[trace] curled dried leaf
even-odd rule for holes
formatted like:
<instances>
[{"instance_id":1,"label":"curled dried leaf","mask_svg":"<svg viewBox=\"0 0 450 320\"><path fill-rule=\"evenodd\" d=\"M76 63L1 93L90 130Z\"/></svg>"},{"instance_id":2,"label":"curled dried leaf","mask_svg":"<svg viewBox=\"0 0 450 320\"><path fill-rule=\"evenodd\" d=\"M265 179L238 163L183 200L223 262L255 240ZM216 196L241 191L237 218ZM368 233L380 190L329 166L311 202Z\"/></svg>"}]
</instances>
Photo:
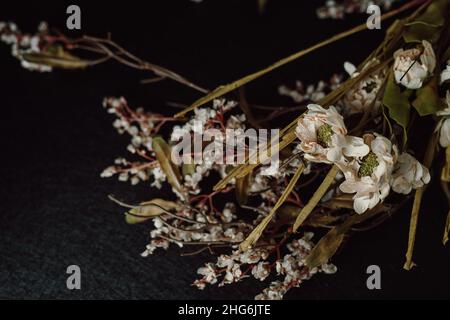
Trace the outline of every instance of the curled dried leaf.
<instances>
[{"instance_id":1,"label":"curled dried leaf","mask_svg":"<svg viewBox=\"0 0 450 320\"><path fill-rule=\"evenodd\" d=\"M349 194L344 194L332 198L332 199L321 204L322 206L332 210L341 209L353 209L353 195Z\"/></svg>"},{"instance_id":2,"label":"curled dried leaf","mask_svg":"<svg viewBox=\"0 0 450 320\"><path fill-rule=\"evenodd\" d=\"M165 141L162 137L155 137L152 142L152 147L155 153L156 157L160 165L161 169L165 174L170 185L179 192L183 194L183 190L181 182L181 175L178 167L172 162L171 157L171 149L169 145Z\"/></svg>"},{"instance_id":3,"label":"curled dried leaf","mask_svg":"<svg viewBox=\"0 0 450 320\"><path fill-rule=\"evenodd\" d=\"M131 209L126 215L125 219L128 224L135 224L143 222L160 215L167 211L176 211L181 210L181 206L173 201L169 201L157 198L150 201L141 203L138 207Z\"/></svg>"},{"instance_id":4,"label":"curled dried leaf","mask_svg":"<svg viewBox=\"0 0 450 320\"><path fill-rule=\"evenodd\" d=\"M41 65L44 65L56 68L69 69L82 69L87 67L93 63L90 61L81 59L75 56L64 50L60 45L56 47L52 47L44 52L34 53L26 53L22 55L23 59L28 62Z\"/></svg>"},{"instance_id":5,"label":"curled dried leaf","mask_svg":"<svg viewBox=\"0 0 450 320\"><path fill-rule=\"evenodd\" d=\"M324 236L317 244L312 250L306 259L305 264L310 268L314 268L319 266L325 263L335 254L337 250L343 242L345 236L345 232L348 230L349 226L344 226L345 224L335 227Z\"/></svg>"}]
</instances>

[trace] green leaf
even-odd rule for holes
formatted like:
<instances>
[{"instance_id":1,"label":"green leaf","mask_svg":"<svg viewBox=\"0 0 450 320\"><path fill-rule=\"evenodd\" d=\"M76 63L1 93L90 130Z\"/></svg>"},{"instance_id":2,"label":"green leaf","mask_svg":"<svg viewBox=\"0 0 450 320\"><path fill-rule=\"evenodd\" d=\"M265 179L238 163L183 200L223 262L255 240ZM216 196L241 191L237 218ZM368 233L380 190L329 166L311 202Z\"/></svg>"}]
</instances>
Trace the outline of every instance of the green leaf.
<instances>
[{"instance_id":1,"label":"green leaf","mask_svg":"<svg viewBox=\"0 0 450 320\"><path fill-rule=\"evenodd\" d=\"M159 137L154 137L152 143L152 147L155 153L157 161L158 161L162 171L164 172L170 185L179 192L183 193L183 189L181 183L181 176L178 168L171 160L171 150L169 145L165 142L163 138Z\"/></svg>"},{"instance_id":2,"label":"green leaf","mask_svg":"<svg viewBox=\"0 0 450 320\"><path fill-rule=\"evenodd\" d=\"M147 221L147 220L160 215L167 211L177 210L181 210L181 206L174 202L156 198L150 201L141 203L138 207L131 209L126 215L125 219L128 224L135 224Z\"/></svg>"},{"instance_id":3,"label":"green leaf","mask_svg":"<svg viewBox=\"0 0 450 320\"><path fill-rule=\"evenodd\" d=\"M46 51L38 53L27 53L22 55L23 59L28 62L36 64L65 69L80 69L88 67L92 62L87 60L83 60L79 58L74 56L65 50L60 46L50 48Z\"/></svg>"},{"instance_id":4,"label":"green leaf","mask_svg":"<svg viewBox=\"0 0 450 320\"><path fill-rule=\"evenodd\" d=\"M428 115L433 114L442 109L442 105L438 93L438 78L439 77L435 76L424 86L416 91L416 99L412 103L412 104L419 114L420 116L424 116Z\"/></svg>"},{"instance_id":5,"label":"green leaf","mask_svg":"<svg viewBox=\"0 0 450 320\"><path fill-rule=\"evenodd\" d=\"M448 0L435 0L429 5L423 14L419 16L416 20L408 24L404 33L403 36L406 43L416 42L420 42L425 39L431 43L435 43L439 38L442 30L442 26L444 26L446 17L448 13L447 10L448 10L450 1Z\"/></svg>"},{"instance_id":6,"label":"green leaf","mask_svg":"<svg viewBox=\"0 0 450 320\"><path fill-rule=\"evenodd\" d=\"M402 91L402 88L396 84L393 73L391 72L387 83L383 99L383 104L389 111L389 117L392 119L405 129L409 123L411 106L409 100L409 98L412 92L411 90L406 90Z\"/></svg>"}]
</instances>

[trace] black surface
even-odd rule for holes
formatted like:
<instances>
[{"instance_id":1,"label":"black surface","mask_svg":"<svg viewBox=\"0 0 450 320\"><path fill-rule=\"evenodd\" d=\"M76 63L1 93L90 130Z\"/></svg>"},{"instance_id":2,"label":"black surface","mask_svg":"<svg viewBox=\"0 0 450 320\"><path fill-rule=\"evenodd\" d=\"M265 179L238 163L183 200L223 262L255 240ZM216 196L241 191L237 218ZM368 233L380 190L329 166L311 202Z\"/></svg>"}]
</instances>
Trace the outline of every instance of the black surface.
<instances>
[{"instance_id":1,"label":"black surface","mask_svg":"<svg viewBox=\"0 0 450 320\"><path fill-rule=\"evenodd\" d=\"M31 73L22 69L10 55L7 46L1 45L0 50L1 111L0 122L1 148L0 189L0 298L137 299L251 299L268 284L249 280L222 288L210 287L201 292L189 285L197 277L196 269L211 258L208 254L180 258L178 249L158 251L146 260L139 255L147 242L150 225L128 226L124 222L121 210L105 198L110 192L132 202L151 198L159 194L143 185L132 187L113 179L101 180L98 174L117 157L126 154L126 139L118 136L111 126L112 119L101 107L102 98L107 95L124 96L134 105L141 105L150 110L172 112L164 105L164 101L192 102L199 95L170 81L152 86L143 86L138 83L146 75L112 63L80 72ZM199 5L186 1L148 1L119 3L102 1L81 3L83 33L102 36L111 31L114 39L139 56L177 71L209 89L261 68L286 55L363 21L365 16L353 16L347 21L320 21L315 18L313 1L270 1L267 13L259 16L254 1L205 1ZM287 299L367 298L450 298L450 251L441 244L446 208L439 204L443 198L436 187L432 187L426 197L419 223L414 259L420 266L410 272L402 271L409 227L409 207L375 230L354 236L334 260L340 270L333 276L319 275L286 295ZM277 85L299 79L309 84L342 70L342 63L347 60L359 63L376 45L385 31L366 31L289 65L249 86L248 93L253 102L268 104L287 101L277 96ZM39 21L44 20L64 31L66 3L59 1L35 2L0 4L0 20L15 20L23 31L34 31ZM372 264L380 265L382 272L382 291L367 291L365 268ZM82 268L82 291L66 290L66 267L75 263Z\"/></svg>"}]
</instances>

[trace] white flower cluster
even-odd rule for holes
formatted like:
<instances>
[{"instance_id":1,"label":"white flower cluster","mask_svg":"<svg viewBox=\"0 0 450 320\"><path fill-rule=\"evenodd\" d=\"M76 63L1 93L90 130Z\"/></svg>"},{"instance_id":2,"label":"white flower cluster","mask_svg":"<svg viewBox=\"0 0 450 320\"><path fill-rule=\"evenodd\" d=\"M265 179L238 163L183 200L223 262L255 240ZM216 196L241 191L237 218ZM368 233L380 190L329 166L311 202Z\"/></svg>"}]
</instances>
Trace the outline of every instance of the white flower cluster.
<instances>
[{"instance_id":1,"label":"white flower cluster","mask_svg":"<svg viewBox=\"0 0 450 320\"><path fill-rule=\"evenodd\" d=\"M29 53L39 53L42 49L42 42L45 42L44 38L48 32L47 24L43 22L39 25L37 34L33 35L21 33L16 24L9 22L0 22L0 40L6 44L11 46L11 54L21 61L22 67L32 71L49 72L53 69L49 66L32 63L23 59L23 55Z\"/></svg>"},{"instance_id":2,"label":"white flower cluster","mask_svg":"<svg viewBox=\"0 0 450 320\"><path fill-rule=\"evenodd\" d=\"M331 78L328 82L323 81L319 81L316 85L309 85L305 88L304 84L300 81L296 81L295 88L290 88L284 85L280 86L278 89L279 94L285 96L292 98L294 102L299 103L306 103L317 102L324 97L327 93L336 89L341 84L342 80L342 76L335 74Z\"/></svg>"},{"instance_id":3,"label":"white flower cluster","mask_svg":"<svg viewBox=\"0 0 450 320\"><path fill-rule=\"evenodd\" d=\"M346 14L359 13L366 13L367 9L369 5L373 4L377 5L381 7L385 10L389 10L393 3L399 0L327 0L324 6L319 8L317 11L317 14L320 19L324 19L328 18L335 19L343 19Z\"/></svg>"},{"instance_id":4,"label":"white flower cluster","mask_svg":"<svg viewBox=\"0 0 450 320\"><path fill-rule=\"evenodd\" d=\"M130 181L133 186L141 181L146 181L152 178L152 186L160 188L167 178L156 160L152 147L153 138L166 122L178 120L154 113L146 112L141 108L132 109L124 97L109 97L104 99L103 105L107 112L116 116L113 126L119 134L128 134L131 138L126 150L138 157L139 161L129 161L123 158L116 159L115 164L107 168L102 172L101 177L110 177L117 174L120 181ZM245 128L245 115L231 115L225 122L224 114L236 106L236 102L218 99L213 102L212 108L206 108L196 109L194 115L182 126L176 125L172 127L171 138L171 143L177 142L185 134L201 133L210 128L219 128L223 126L227 129ZM200 192L199 184L203 178L208 176L212 169L222 173L224 166L217 165L214 155L205 152L202 156L202 163L195 166L194 172L184 176L184 186L190 194L196 194ZM217 139L211 143L223 143Z\"/></svg>"},{"instance_id":5,"label":"white flower cluster","mask_svg":"<svg viewBox=\"0 0 450 320\"><path fill-rule=\"evenodd\" d=\"M397 147L392 145L390 140L378 134L367 134L362 138L349 136L342 117L331 105L327 110L318 105L308 105L308 111L299 119L296 132L300 142L300 148L304 153L305 160L312 162L319 162L337 165L344 174L345 180L340 186L340 190L345 193L354 194L354 211L360 214L374 207L385 199L389 193L391 186L395 192L406 194L412 190L422 186L430 181L428 170L410 155L404 154L398 157Z\"/></svg>"},{"instance_id":6,"label":"white flower cluster","mask_svg":"<svg viewBox=\"0 0 450 320\"><path fill-rule=\"evenodd\" d=\"M199 268L197 272L202 278L194 281L193 285L200 289L204 289L207 284L215 284L222 285L237 282L251 275L257 280L264 281L270 274L273 270L279 276L284 277L282 281L274 281L260 294L254 298L258 300L280 300L287 291L292 288L297 287L305 280L309 279L318 272L323 272L329 274L335 273L337 269L333 264L325 264L318 268L310 269L305 265L305 259L315 244L311 241L313 233L307 233L301 238L293 241L285 246L289 252L277 260L271 263L268 260L273 253L281 249L275 244L264 247L250 249L244 252L235 251L230 255L220 255L215 263L208 263L203 267Z\"/></svg>"},{"instance_id":7,"label":"white flower cluster","mask_svg":"<svg viewBox=\"0 0 450 320\"><path fill-rule=\"evenodd\" d=\"M136 185L141 181L147 181L151 178L153 178L152 186L160 188L166 177L156 160L152 148L152 138L159 125L166 120L162 115L144 112L142 108L134 110L130 108L125 98L121 97L117 98L113 97L104 98L103 106L109 114L113 114L117 117L112 126L121 134L127 133L132 138L126 150L140 158L138 161L129 161L123 158L117 158L114 165L107 168L101 173L101 177L110 177L117 174L120 181L130 181L132 185Z\"/></svg>"},{"instance_id":8,"label":"white flower cluster","mask_svg":"<svg viewBox=\"0 0 450 320\"><path fill-rule=\"evenodd\" d=\"M223 99L215 99L211 108L198 108L194 110L194 115L185 123L181 126L177 125L173 127L170 141L175 144L186 134L191 135L195 133L202 133L211 128L220 129L245 129L245 115L232 115L224 122L223 115L233 109L237 104L236 102ZM212 169L219 172L223 172L224 166L218 165L217 156L214 152L215 148L209 148L210 152L204 152L202 155L202 163L195 165L195 171L191 174L184 176L186 186L190 191L191 194L196 194L200 192L199 184L204 178L208 176ZM225 142L219 139L215 139L210 143L215 143L220 144L217 149L222 149Z\"/></svg>"},{"instance_id":9,"label":"white flower cluster","mask_svg":"<svg viewBox=\"0 0 450 320\"><path fill-rule=\"evenodd\" d=\"M237 244L244 240L244 235L249 231L249 225L243 222L237 220L235 203L226 203L224 209L220 212L214 212L205 204L200 207L195 208L185 205L180 202L180 206L185 208L173 215L163 214L157 217L153 218L155 228L150 233L151 240L142 254L143 257L150 255L158 248L168 249L170 243L174 243L181 247L186 243L194 242L199 244L216 243L220 242Z\"/></svg>"}]
</instances>

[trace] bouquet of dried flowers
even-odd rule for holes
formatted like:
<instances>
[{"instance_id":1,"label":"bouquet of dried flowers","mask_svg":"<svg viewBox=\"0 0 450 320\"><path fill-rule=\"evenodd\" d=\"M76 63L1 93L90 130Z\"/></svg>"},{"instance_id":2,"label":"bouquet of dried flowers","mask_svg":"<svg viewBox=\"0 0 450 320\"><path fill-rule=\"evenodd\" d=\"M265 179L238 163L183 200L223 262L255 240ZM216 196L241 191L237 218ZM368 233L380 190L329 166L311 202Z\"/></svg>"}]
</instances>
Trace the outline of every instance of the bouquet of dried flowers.
<instances>
[{"instance_id":1,"label":"bouquet of dried flowers","mask_svg":"<svg viewBox=\"0 0 450 320\"><path fill-rule=\"evenodd\" d=\"M432 176L441 180L444 192L450 204L450 91L446 90L450 79L450 0L413 0L383 15L381 19L387 19L409 10L409 16L394 21L386 32L385 38L375 51L357 66L347 62L343 64L348 76L335 75L328 81L306 87L299 81L294 88L280 86L279 93L290 97L301 106L293 108L275 108L248 104L242 89L239 101L225 100L225 95L274 70L319 48L365 29L366 25L361 25L283 59L267 68L209 92L175 72L140 59L111 40L89 37L70 39L58 32L53 32L43 23L35 35L22 34L14 23L0 23L1 40L12 46L12 53L27 69L50 72L53 68L80 69L110 60L115 60L130 67L148 71L155 75L148 82L172 79L206 95L175 115L154 114L129 105L125 98L107 97L103 107L116 118L113 125L120 134L128 134L131 140L127 148L132 155L131 159L119 158L101 173L102 177L118 176L120 181L130 181L132 185L145 182L158 189L168 186L173 190L173 196L166 195L134 205L127 204L111 196L111 200L126 208L125 220L131 224L153 221L151 239L141 256L152 255L157 248L167 249L173 244L183 248L192 247L185 255L208 251L217 258L198 269L199 279L192 283L201 290L208 284L226 285L250 277L263 281L271 274L279 276L256 299L281 299L286 292L318 272L335 273L337 268L329 262L343 242L353 232L367 230L381 224L406 203L413 199L408 247L404 267L407 271L414 266L413 253L415 236L422 197ZM296 119L266 140L266 156L260 157L248 147L251 142L242 141L244 156L240 163L223 160L229 155L219 151L227 142L218 137L230 130L243 132L248 129L260 129L268 126L268 121L288 113L297 113ZM173 150L182 137L192 140L198 134L208 130L218 133L202 142L197 150L183 155L192 160L200 152L203 156L199 161L173 161ZM317 11L320 17L342 18L344 14L366 10L368 1L330 1ZM427 146L422 146L413 139L426 122ZM443 220L443 243L447 243L450 224L450 213ZM96 55L98 59L84 59L75 54L81 51ZM211 189L205 181L221 177ZM377 1L389 10L392 1ZM164 137L160 134L163 127L169 128L170 134ZM255 110L266 115L261 120L255 116ZM316 242L312 230L323 236ZM440 152L446 160L441 164ZM275 161L273 150L278 152Z\"/></svg>"}]
</instances>

